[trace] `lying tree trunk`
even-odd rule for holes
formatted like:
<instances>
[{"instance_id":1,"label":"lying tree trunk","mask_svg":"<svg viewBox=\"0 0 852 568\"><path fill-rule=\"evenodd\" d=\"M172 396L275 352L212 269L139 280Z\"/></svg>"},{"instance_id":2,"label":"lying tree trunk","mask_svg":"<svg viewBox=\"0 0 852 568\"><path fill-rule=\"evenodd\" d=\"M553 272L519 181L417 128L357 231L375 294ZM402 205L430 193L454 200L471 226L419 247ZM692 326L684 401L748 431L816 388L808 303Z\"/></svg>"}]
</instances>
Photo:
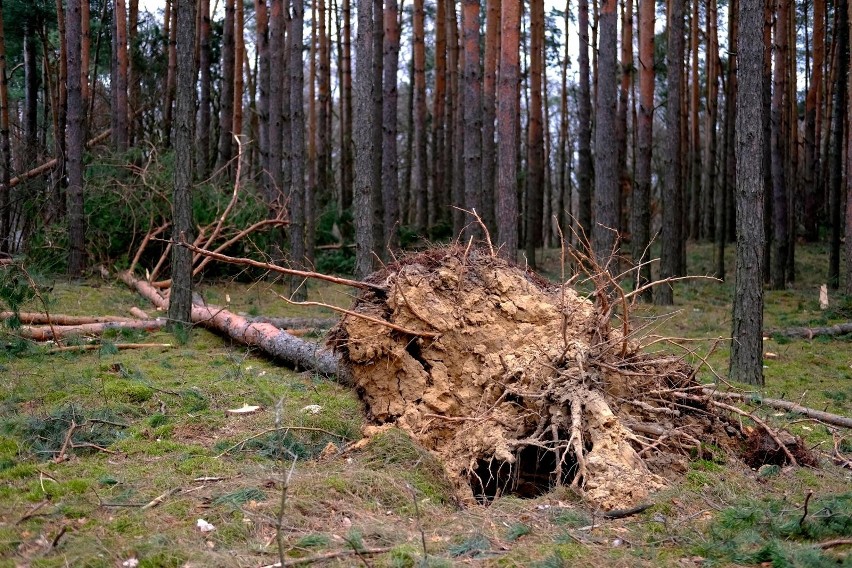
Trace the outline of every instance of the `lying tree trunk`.
<instances>
[{"instance_id":1,"label":"lying tree trunk","mask_svg":"<svg viewBox=\"0 0 852 568\"><path fill-rule=\"evenodd\" d=\"M24 326L14 332L24 338L36 341L43 341L61 339L73 336L86 335L100 335L109 330L125 330L156 331L162 329L166 323L166 319L158 319L154 320L144 320L114 321L102 323L90 323L75 325Z\"/></svg>"},{"instance_id":2,"label":"lying tree trunk","mask_svg":"<svg viewBox=\"0 0 852 568\"><path fill-rule=\"evenodd\" d=\"M852 334L852 322L846 322L833 325L816 327L811 328L805 327L794 327L768 332L768 336L780 336L790 338L797 338L812 339L817 336L835 336L848 334Z\"/></svg>"},{"instance_id":3,"label":"lying tree trunk","mask_svg":"<svg viewBox=\"0 0 852 568\"><path fill-rule=\"evenodd\" d=\"M271 317L260 316L248 318L252 323L268 323L280 329L313 329L326 330L331 328L339 322L339 318L321 318L299 317Z\"/></svg>"},{"instance_id":4,"label":"lying tree trunk","mask_svg":"<svg viewBox=\"0 0 852 568\"><path fill-rule=\"evenodd\" d=\"M776 409L783 410L802 415L832 425L848 428L852 428L852 418L838 415L806 407L794 402L779 399L761 398L757 399L745 394L715 391L708 389L704 389L704 394L720 399L734 399L757 405L765 405Z\"/></svg>"},{"instance_id":5,"label":"lying tree trunk","mask_svg":"<svg viewBox=\"0 0 852 568\"><path fill-rule=\"evenodd\" d=\"M134 322L139 320L133 318L117 316L75 316L60 314L47 314L39 312L21 312L17 314L18 318L22 324L30 325L51 324L55 326L75 326L89 324L98 324L114 322ZM2 311L0 314L0 321L12 319L16 314L10 311ZM151 319L147 317L139 319Z\"/></svg>"},{"instance_id":6,"label":"lying tree trunk","mask_svg":"<svg viewBox=\"0 0 852 568\"><path fill-rule=\"evenodd\" d=\"M194 303L192 308L191 317L192 322L214 331L226 335L238 343L257 348L268 355L281 360L296 367L313 371L326 376L335 376L337 380L345 384L349 382L349 371L340 364L337 355L330 350L321 347L317 344L300 339L289 334L268 323L253 323L244 317L213 305L201 305ZM167 309L168 301L149 282L135 278L130 272L121 272L120 279L160 309Z\"/></svg>"},{"instance_id":7,"label":"lying tree trunk","mask_svg":"<svg viewBox=\"0 0 852 568\"><path fill-rule=\"evenodd\" d=\"M91 343L93 344L78 345L58 347L48 350L47 353L52 354L64 352L85 351L99 350L105 345L97 343ZM170 348L174 345L167 343L117 343L112 346L119 350L151 348Z\"/></svg>"}]
</instances>

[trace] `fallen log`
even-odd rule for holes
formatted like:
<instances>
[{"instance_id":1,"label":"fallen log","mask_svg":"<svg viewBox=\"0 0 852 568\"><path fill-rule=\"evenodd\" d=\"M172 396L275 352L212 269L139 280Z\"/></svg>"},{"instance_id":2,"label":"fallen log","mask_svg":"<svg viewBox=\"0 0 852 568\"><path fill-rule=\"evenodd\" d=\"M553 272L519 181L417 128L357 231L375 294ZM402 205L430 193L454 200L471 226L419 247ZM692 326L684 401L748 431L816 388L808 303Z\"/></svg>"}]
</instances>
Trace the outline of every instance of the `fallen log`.
<instances>
[{"instance_id":1,"label":"fallen log","mask_svg":"<svg viewBox=\"0 0 852 568\"><path fill-rule=\"evenodd\" d=\"M731 399L738 400L757 405L763 405L780 410L784 410L836 426L848 428L852 428L852 417L847 417L806 407L794 402L784 400L767 398L755 399L749 395L737 393L715 391L711 389L704 389L704 394L719 399Z\"/></svg>"},{"instance_id":2,"label":"fallen log","mask_svg":"<svg viewBox=\"0 0 852 568\"><path fill-rule=\"evenodd\" d=\"M41 325L72 326L88 324L97 324L113 322L131 322L136 320L128 317L114 316L76 316L60 314L47 314L40 312L19 312L17 315L21 323L27 325ZM13 318L16 314L10 311L2 311L0 314L0 320L4 321Z\"/></svg>"},{"instance_id":3,"label":"fallen log","mask_svg":"<svg viewBox=\"0 0 852 568\"><path fill-rule=\"evenodd\" d=\"M779 336L789 338L793 338L812 339L818 336L835 336L848 334L852 334L852 322L846 322L828 326L808 327L793 327L769 332L768 336Z\"/></svg>"},{"instance_id":4,"label":"fallen log","mask_svg":"<svg viewBox=\"0 0 852 568\"><path fill-rule=\"evenodd\" d=\"M247 318L254 323L268 323L280 329L311 329L326 330L331 328L339 322L338 318L321 318L299 317L271 317L260 316Z\"/></svg>"},{"instance_id":5,"label":"fallen log","mask_svg":"<svg viewBox=\"0 0 852 568\"><path fill-rule=\"evenodd\" d=\"M271 324L251 322L247 318L213 305L201 305L194 302L191 313L191 321L213 331L226 335L234 341L260 350L270 356L302 369L311 370L326 376L334 376L343 383L348 383L350 376L346 368L339 363L338 356L332 351L317 344L300 339L281 330ZM154 286L128 272L121 272L120 276L121 280L148 300L158 308L168 309L168 302Z\"/></svg>"},{"instance_id":6,"label":"fallen log","mask_svg":"<svg viewBox=\"0 0 852 568\"><path fill-rule=\"evenodd\" d=\"M158 319L154 320L141 320L116 321L97 323L90 323L75 325L24 326L14 331L20 337L36 341L44 341L62 339L72 336L87 335L101 335L108 330L122 330L155 331L162 329L166 323L166 319Z\"/></svg>"}]
</instances>

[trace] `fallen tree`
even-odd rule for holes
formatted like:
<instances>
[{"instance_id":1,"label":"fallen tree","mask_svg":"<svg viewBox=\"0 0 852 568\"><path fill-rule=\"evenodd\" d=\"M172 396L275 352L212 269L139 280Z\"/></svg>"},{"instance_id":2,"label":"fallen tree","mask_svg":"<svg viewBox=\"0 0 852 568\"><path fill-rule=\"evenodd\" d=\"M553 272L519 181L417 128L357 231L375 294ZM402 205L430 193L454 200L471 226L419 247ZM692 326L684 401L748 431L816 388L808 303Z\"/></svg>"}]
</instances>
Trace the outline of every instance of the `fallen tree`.
<instances>
[{"instance_id":1,"label":"fallen tree","mask_svg":"<svg viewBox=\"0 0 852 568\"><path fill-rule=\"evenodd\" d=\"M778 330L771 331L766 335L800 339L812 339L819 336L837 336L841 335L852 334L852 322L846 322L827 326L807 327L794 327Z\"/></svg>"},{"instance_id":2,"label":"fallen tree","mask_svg":"<svg viewBox=\"0 0 852 568\"><path fill-rule=\"evenodd\" d=\"M10 311L0 311L0 321L7 321L16 318L20 323L28 325L42 325L71 326L87 324L96 324L112 322L128 322L139 321L134 318L118 316L74 316L62 314L50 314L39 312L21 312L17 313Z\"/></svg>"},{"instance_id":3,"label":"fallen tree","mask_svg":"<svg viewBox=\"0 0 852 568\"><path fill-rule=\"evenodd\" d=\"M33 326L23 326L15 331L17 335L26 339L37 341L59 340L74 336L91 336L100 335L109 330L157 331L164 328L166 319L149 320L110 321L99 323L87 323L75 325L55 325Z\"/></svg>"},{"instance_id":4,"label":"fallen tree","mask_svg":"<svg viewBox=\"0 0 852 568\"><path fill-rule=\"evenodd\" d=\"M348 377L347 369L341 367L335 354L315 343L304 340L287 333L268 323L255 323L226 309L211 305L205 305L195 302L192 307L191 322L225 335L238 343L257 348L268 355L300 368L314 371L327 376L335 376L345 383ZM132 273L126 271L119 274L122 281L143 296L156 307L164 310L168 310L168 300L151 284L135 277Z\"/></svg>"}]
</instances>

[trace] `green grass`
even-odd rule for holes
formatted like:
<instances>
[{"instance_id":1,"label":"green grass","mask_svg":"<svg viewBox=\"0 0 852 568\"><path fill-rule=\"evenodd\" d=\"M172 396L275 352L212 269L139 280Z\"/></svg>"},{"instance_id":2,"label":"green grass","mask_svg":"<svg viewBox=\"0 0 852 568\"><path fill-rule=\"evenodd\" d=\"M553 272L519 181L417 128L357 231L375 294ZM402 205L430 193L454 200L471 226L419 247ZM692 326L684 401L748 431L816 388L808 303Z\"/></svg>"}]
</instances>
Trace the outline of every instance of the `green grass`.
<instances>
[{"instance_id":1,"label":"green grass","mask_svg":"<svg viewBox=\"0 0 852 568\"><path fill-rule=\"evenodd\" d=\"M330 442L342 453L349 441L359 440L363 420L356 394L333 382L294 372L197 327L179 341L170 333L112 335L108 342L145 341L176 344L173 348L48 354L45 348L18 341L0 329L0 566L115 566L136 557L142 566L257 565L276 561L275 526L283 476L293 462L282 458L283 447L299 456L289 488L284 520L287 555L292 558L358 547L391 547L390 553L369 558L374 566L450 566L463 562L484 566L682 566L681 560L702 557L705 565L850 566L849 548L819 549L813 543L850 536L851 476L824 459L821 469L751 471L712 447L691 459L669 487L654 496L654 507L629 519L607 521L565 487L533 500L502 496L488 507L461 508L437 460L398 429L384 430L361 449L321 460L318 456ZM843 337L816 341L769 339L765 348L778 356L765 361L766 385L754 397L781 397L835 413L852 415L852 339ZM725 283L702 280L676 284L673 310L642 305L631 321L650 342L654 335L680 337L692 353L663 341L652 348L685 354L695 362L703 358L724 377L730 350L723 338L730 334L731 273ZM831 309L819 311L817 290L825 271L822 246L802 246L797 252L799 279L791 290L766 292L766 329L852 320L852 301L831 294ZM51 312L76 315L123 314L131 305L150 308L122 285L99 282L68 284L63 278L41 278ZM202 285L206 299L248 314L329 316L329 311L287 305L274 295L284 291L281 283L244 284L227 282ZM834 439L826 426L759 406L756 412L773 425L786 425L819 450L833 450ZM689 272L697 275L711 271L712 248L702 245L689 247ZM345 289L312 284L309 298L345 306L352 301ZM69 449L67 461L54 461L72 421L87 424L74 433L73 443L96 445ZM260 413L229 417L224 411L245 404L261 405ZM558 251L545 251L544 272L559 274ZM274 432L278 404L283 425L327 430ZM195 525L201 517L217 528L203 535ZM799 525L807 492L813 492L806 519ZM702 367L700 380L714 382L714 372ZM852 444L848 436L837 444L849 456ZM356 556L341 557L337 566L355 565ZM310 404L323 407L316 415L301 410ZM160 505L142 508L164 494ZM22 309L41 309L36 300ZM55 548L49 544L66 527ZM421 529L428 560L422 556Z\"/></svg>"}]
</instances>

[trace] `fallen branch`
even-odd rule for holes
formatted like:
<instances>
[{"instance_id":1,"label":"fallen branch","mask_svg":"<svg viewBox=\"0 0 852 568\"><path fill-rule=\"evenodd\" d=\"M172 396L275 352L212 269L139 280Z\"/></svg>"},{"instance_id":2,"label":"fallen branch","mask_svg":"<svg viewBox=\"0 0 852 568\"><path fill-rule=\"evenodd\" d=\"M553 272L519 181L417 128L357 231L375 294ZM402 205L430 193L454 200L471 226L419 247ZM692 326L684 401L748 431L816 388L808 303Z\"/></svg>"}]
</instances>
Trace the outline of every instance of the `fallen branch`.
<instances>
[{"instance_id":1,"label":"fallen branch","mask_svg":"<svg viewBox=\"0 0 852 568\"><path fill-rule=\"evenodd\" d=\"M852 322L846 322L828 326L808 327L792 327L768 332L767 335L772 336L779 336L789 338L795 338L812 339L818 336L835 336L848 334L852 334Z\"/></svg>"},{"instance_id":2,"label":"fallen branch","mask_svg":"<svg viewBox=\"0 0 852 568\"><path fill-rule=\"evenodd\" d=\"M134 306L129 309L129 313L135 317L135 318L144 320L146 319L150 319L150 316L145 312L139 308Z\"/></svg>"},{"instance_id":3,"label":"fallen branch","mask_svg":"<svg viewBox=\"0 0 852 568\"><path fill-rule=\"evenodd\" d=\"M827 549L836 547L841 546L847 546L852 545L852 539L848 538L844 538L840 539L836 539L818 543L815 546L822 549Z\"/></svg>"},{"instance_id":4,"label":"fallen branch","mask_svg":"<svg viewBox=\"0 0 852 568\"><path fill-rule=\"evenodd\" d=\"M297 270L275 265L246 258L233 257L200 248L185 242L179 244L200 255L209 257L213 259L232 264L248 266L282 274L306 278L311 278L361 289L378 291L383 293L387 290L382 286L371 283L331 276L316 272Z\"/></svg>"},{"instance_id":5,"label":"fallen branch","mask_svg":"<svg viewBox=\"0 0 852 568\"><path fill-rule=\"evenodd\" d=\"M330 329L338 322L338 318L320 318L298 317L270 317L261 316L248 318L254 323L267 323L281 329L314 329L323 330Z\"/></svg>"},{"instance_id":6,"label":"fallen branch","mask_svg":"<svg viewBox=\"0 0 852 568\"><path fill-rule=\"evenodd\" d=\"M733 399L756 405L764 405L777 409L799 414L832 425L848 428L852 428L852 418L822 411L803 406L797 403L784 400L766 398L756 399L744 394L729 392L720 392L705 388L702 393L717 399Z\"/></svg>"},{"instance_id":7,"label":"fallen branch","mask_svg":"<svg viewBox=\"0 0 852 568\"><path fill-rule=\"evenodd\" d=\"M268 323L253 323L246 318L224 309L211 305L201 305L194 303L191 312L191 322L226 335L238 343L257 348L268 355L300 368L312 370L325 376L336 376L341 382L348 383L349 373L339 362L337 355L330 350L288 334ZM119 276L123 282L161 309L168 309L168 301L149 283L123 271Z\"/></svg>"},{"instance_id":8,"label":"fallen branch","mask_svg":"<svg viewBox=\"0 0 852 568\"><path fill-rule=\"evenodd\" d=\"M51 325L45 326L24 326L14 332L21 337L36 341L56 340L79 335L100 335L109 330L122 330L155 331L162 329L166 323L166 319L157 319L155 320L131 320L119 322L92 323L86 324L62 326Z\"/></svg>"},{"instance_id":9,"label":"fallen branch","mask_svg":"<svg viewBox=\"0 0 852 568\"><path fill-rule=\"evenodd\" d=\"M38 312L20 312L17 315L22 324L31 325L51 324L61 326L70 326L88 324L115 322L123 322L136 321L131 318L118 316L76 316L60 314L50 314ZM15 316L14 312L8 311L0 311L0 320L8 320Z\"/></svg>"},{"instance_id":10,"label":"fallen branch","mask_svg":"<svg viewBox=\"0 0 852 568\"><path fill-rule=\"evenodd\" d=\"M59 161L56 157L11 179L7 185L12 188L27 180L44 174L50 171L58 165ZM86 147L90 148L109 138L111 134L111 129L106 130L86 143Z\"/></svg>"}]
</instances>

